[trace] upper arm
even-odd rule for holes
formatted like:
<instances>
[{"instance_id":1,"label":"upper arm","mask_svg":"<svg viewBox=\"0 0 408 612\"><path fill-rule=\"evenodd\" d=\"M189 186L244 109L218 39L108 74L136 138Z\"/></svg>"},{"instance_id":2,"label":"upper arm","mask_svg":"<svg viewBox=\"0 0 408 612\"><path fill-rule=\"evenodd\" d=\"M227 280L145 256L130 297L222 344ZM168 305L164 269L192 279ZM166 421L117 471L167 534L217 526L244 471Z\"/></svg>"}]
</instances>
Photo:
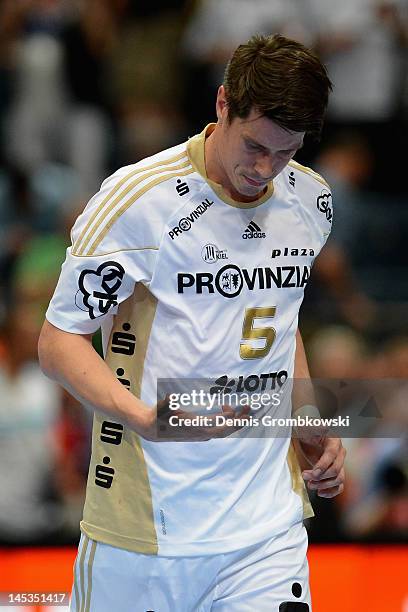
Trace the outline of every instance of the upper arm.
<instances>
[{"instance_id":1,"label":"upper arm","mask_svg":"<svg viewBox=\"0 0 408 612\"><path fill-rule=\"evenodd\" d=\"M82 214L78 218L71 233L72 245L68 248L57 286L46 314L47 321L58 329L75 334L90 335L99 329L104 320L116 314L118 306L131 295L137 282L150 283L156 262L161 227L151 211L151 196L147 194L129 203L129 191L126 187L127 183L119 176L114 182L110 180L103 184L100 192L93 197Z\"/></svg>"},{"instance_id":2,"label":"upper arm","mask_svg":"<svg viewBox=\"0 0 408 612\"><path fill-rule=\"evenodd\" d=\"M60 329L52 324L46 319L43 324L40 335L38 345L38 353L41 369L46 373L50 373L54 368L54 360L57 358L56 354L63 354L65 350L70 350L76 343L79 349L82 341L91 344L92 340L92 334L73 334Z\"/></svg>"}]
</instances>

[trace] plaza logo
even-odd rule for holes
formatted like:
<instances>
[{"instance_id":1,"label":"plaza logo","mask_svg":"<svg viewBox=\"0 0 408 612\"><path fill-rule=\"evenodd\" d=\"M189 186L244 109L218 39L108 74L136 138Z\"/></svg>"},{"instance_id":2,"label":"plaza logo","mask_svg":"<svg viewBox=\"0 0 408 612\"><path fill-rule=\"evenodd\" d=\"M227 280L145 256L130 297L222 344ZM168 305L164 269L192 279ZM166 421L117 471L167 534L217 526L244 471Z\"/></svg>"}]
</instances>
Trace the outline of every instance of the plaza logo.
<instances>
[{"instance_id":1,"label":"plaza logo","mask_svg":"<svg viewBox=\"0 0 408 612\"><path fill-rule=\"evenodd\" d=\"M328 191L324 189L321 193L317 198L316 205L318 210L325 215L328 222L332 223L333 212L332 211L332 194Z\"/></svg>"},{"instance_id":2,"label":"plaza logo","mask_svg":"<svg viewBox=\"0 0 408 612\"><path fill-rule=\"evenodd\" d=\"M266 238L266 234L261 229L254 221L251 221L248 225L243 234L242 233L242 238L245 239L255 239Z\"/></svg>"},{"instance_id":3,"label":"plaza logo","mask_svg":"<svg viewBox=\"0 0 408 612\"><path fill-rule=\"evenodd\" d=\"M258 375L254 374L246 376L240 376L236 378L231 378L227 375L223 375L215 380L214 385L210 389L210 394L214 395L218 393L226 394L244 392L250 392L270 390L274 390L283 386L288 377L288 373L285 369L278 372L271 372Z\"/></svg>"},{"instance_id":4,"label":"plaza logo","mask_svg":"<svg viewBox=\"0 0 408 612\"><path fill-rule=\"evenodd\" d=\"M107 313L110 308L118 305L118 290L122 283L125 272L124 268L117 262L111 260L100 265L96 270L86 269L81 272L78 282L78 290L75 297L75 303L78 308L88 312L91 319L94 319Z\"/></svg>"},{"instance_id":5,"label":"plaza logo","mask_svg":"<svg viewBox=\"0 0 408 612\"><path fill-rule=\"evenodd\" d=\"M233 264L223 266L215 275L208 272L203 273L199 272L195 274L187 273L177 273L177 290L179 294L189 293L191 289L197 294L209 293L213 295L216 291L225 298L236 298L245 286L248 291L269 289L273 287L280 288L304 288L310 276L310 266L279 266L275 268L267 268L242 269Z\"/></svg>"},{"instance_id":6,"label":"plaza logo","mask_svg":"<svg viewBox=\"0 0 408 612\"><path fill-rule=\"evenodd\" d=\"M221 259L228 259L226 250L220 250L216 245L212 244L208 244L203 247L201 254L202 258L205 262L210 264L215 263Z\"/></svg>"},{"instance_id":7,"label":"plaza logo","mask_svg":"<svg viewBox=\"0 0 408 612\"><path fill-rule=\"evenodd\" d=\"M207 198L198 205L190 214L185 217L181 218L176 226L171 229L168 233L171 239L174 240L178 236L185 232L189 231L194 223L205 213L208 208L215 203Z\"/></svg>"},{"instance_id":8,"label":"plaza logo","mask_svg":"<svg viewBox=\"0 0 408 612\"><path fill-rule=\"evenodd\" d=\"M289 256L298 257L298 256L305 257L309 256L314 258L315 254L314 249L310 248L293 248L286 247L278 249L273 249L271 255L272 258L281 257L285 257Z\"/></svg>"}]
</instances>

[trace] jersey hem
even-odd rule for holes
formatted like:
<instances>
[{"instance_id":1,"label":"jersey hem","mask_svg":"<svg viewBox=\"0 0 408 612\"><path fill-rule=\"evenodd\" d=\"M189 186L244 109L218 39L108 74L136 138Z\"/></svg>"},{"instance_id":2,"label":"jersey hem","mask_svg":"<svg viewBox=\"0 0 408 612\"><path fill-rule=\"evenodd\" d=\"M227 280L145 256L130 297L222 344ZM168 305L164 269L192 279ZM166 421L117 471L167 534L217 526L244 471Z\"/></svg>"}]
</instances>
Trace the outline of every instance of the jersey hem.
<instances>
[{"instance_id":1,"label":"jersey hem","mask_svg":"<svg viewBox=\"0 0 408 612\"><path fill-rule=\"evenodd\" d=\"M122 548L134 552L153 555L158 555L158 546L157 542L151 542L125 536L119 535L83 521L80 524L80 529L83 534L96 541L113 546L117 548Z\"/></svg>"},{"instance_id":2,"label":"jersey hem","mask_svg":"<svg viewBox=\"0 0 408 612\"><path fill-rule=\"evenodd\" d=\"M118 548L122 548L132 552L157 556L175 557L186 556L201 556L227 553L237 551L269 539L277 537L305 519L315 516L310 506L311 514L307 512L299 519L298 515L289 523L278 525L274 522L273 529L269 523L256 531L252 531L245 537L240 533L235 536L223 539L192 542L186 542L178 543L173 541L165 542L146 541L116 534L81 520L80 526L81 532L93 540Z\"/></svg>"}]
</instances>

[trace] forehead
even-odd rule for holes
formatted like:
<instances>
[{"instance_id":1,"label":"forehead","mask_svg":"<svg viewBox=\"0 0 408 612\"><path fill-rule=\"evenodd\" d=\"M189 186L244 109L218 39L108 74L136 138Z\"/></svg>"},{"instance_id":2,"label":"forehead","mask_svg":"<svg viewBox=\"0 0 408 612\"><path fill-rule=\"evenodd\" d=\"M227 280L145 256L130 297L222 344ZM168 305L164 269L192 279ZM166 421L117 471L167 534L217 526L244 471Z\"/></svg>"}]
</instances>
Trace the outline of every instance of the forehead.
<instances>
[{"instance_id":1,"label":"forehead","mask_svg":"<svg viewBox=\"0 0 408 612\"><path fill-rule=\"evenodd\" d=\"M244 119L236 118L237 125L236 126L242 137L255 142L266 149L287 149L298 148L302 145L305 133L303 132L294 132L281 127L272 120L262 115L252 109L248 117Z\"/></svg>"}]
</instances>

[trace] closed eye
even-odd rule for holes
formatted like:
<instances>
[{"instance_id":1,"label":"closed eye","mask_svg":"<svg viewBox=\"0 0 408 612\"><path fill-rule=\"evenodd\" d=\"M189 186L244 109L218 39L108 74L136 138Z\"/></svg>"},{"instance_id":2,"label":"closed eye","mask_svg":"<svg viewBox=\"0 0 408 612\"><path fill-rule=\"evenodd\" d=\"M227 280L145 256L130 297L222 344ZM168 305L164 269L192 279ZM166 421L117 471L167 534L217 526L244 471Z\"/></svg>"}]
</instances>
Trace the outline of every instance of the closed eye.
<instances>
[{"instance_id":1,"label":"closed eye","mask_svg":"<svg viewBox=\"0 0 408 612\"><path fill-rule=\"evenodd\" d=\"M246 142L246 148L251 151L256 151L263 152L264 150L264 148L252 143Z\"/></svg>"}]
</instances>

